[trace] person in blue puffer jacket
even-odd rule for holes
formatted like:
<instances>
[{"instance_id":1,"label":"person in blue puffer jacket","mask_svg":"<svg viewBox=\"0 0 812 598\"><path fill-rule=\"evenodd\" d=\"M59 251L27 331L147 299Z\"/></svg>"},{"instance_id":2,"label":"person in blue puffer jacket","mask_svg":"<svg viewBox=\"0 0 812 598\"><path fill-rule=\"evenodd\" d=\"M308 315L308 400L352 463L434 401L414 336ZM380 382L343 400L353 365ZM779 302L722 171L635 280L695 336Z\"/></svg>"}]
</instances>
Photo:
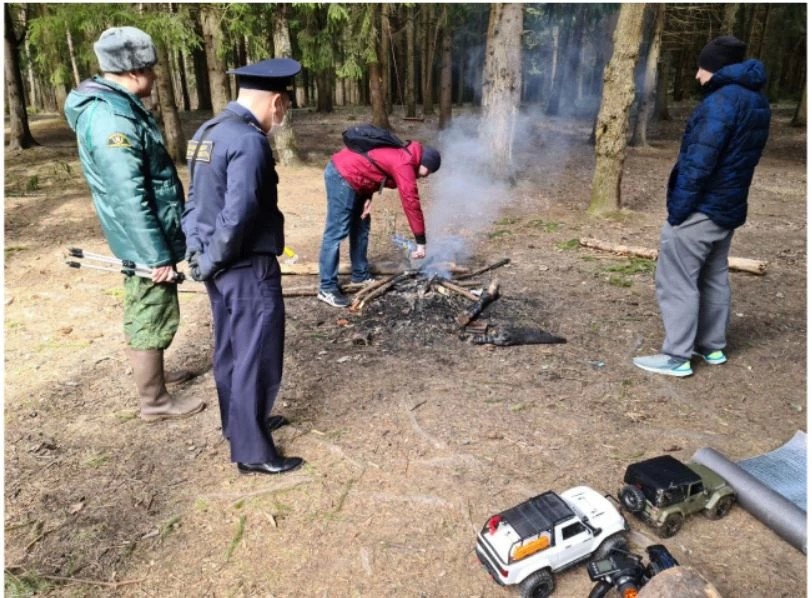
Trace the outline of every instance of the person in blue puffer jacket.
<instances>
[{"instance_id":1,"label":"person in blue puffer jacket","mask_svg":"<svg viewBox=\"0 0 812 598\"><path fill-rule=\"evenodd\" d=\"M667 222L663 225L655 280L657 297L666 334L660 354L633 358L633 364L647 371L681 377L692 375L691 359L695 354L712 366L726 362L726 331L729 320L731 295L728 278L728 256L734 230L746 222L749 187L767 140L771 113L768 101L762 90L766 82L765 66L756 59L744 60L746 45L733 36L721 36L708 43L699 54L696 78L705 95L688 120L677 161L669 178L667 190Z\"/></svg>"}]
</instances>

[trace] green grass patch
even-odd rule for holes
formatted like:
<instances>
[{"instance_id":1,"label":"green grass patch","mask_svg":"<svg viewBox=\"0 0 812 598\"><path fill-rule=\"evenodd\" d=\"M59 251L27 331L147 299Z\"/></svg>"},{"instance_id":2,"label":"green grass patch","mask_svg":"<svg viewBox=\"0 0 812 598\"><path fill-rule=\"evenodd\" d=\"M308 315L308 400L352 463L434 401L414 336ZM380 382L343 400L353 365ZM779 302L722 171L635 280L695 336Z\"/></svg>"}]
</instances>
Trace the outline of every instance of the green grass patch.
<instances>
[{"instance_id":1,"label":"green grass patch","mask_svg":"<svg viewBox=\"0 0 812 598\"><path fill-rule=\"evenodd\" d=\"M175 515L164 522L161 526L159 536L162 541L165 538L171 533L180 527L181 517L180 515Z\"/></svg>"},{"instance_id":2,"label":"green grass patch","mask_svg":"<svg viewBox=\"0 0 812 598\"><path fill-rule=\"evenodd\" d=\"M564 241L556 244L556 248L563 251L566 250L576 250L579 246L579 239L569 239L571 240Z\"/></svg>"},{"instance_id":3,"label":"green grass patch","mask_svg":"<svg viewBox=\"0 0 812 598\"><path fill-rule=\"evenodd\" d=\"M124 291L123 287L115 287L113 288L107 289L103 291L104 294L118 299L123 299L124 295Z\"/></svg>"},{"instance_id":4,"label":"green grass patch","mask_svg":"<svg viewBox=\"0 0 812 598\"><path fill-rule=\"evenodd\" d=\"M532 228L536 228L544 230L546 232L554 232L560 229L562 225L562 223L550 221L546 221L539 219L533 219L528 222L527 225Z\"/></svg>"},{"instance_id":5,"label":"green grass patch","mask_svg":"<svg viewBox=\"0 0 812 598\"><path fill-rule=\"evenodd\" d=\"M246 515L241 515L239 519L235 533L226 551L225 558L226 561L229 561L239 543L242 539L245 529Z\"/></svg>"},{"instance_id":6,"label":"green grass patch","mask_svg":"<svg viewBox=\"0 0 812 598\"><path fill-rule=\"evenodd\" d=\"M30 572L26 572L15 575L6 569L4 580L4 594L9 597L20 598L46 594L54 585L47 580L40 577L35 573Z\"/></svg>"},{"instance_id":7,"label":"green grass patch","mask_svg":"<svg viewBox=\"0 0 812 598\"><path fill-rule=\"evenodd\" d=\"M7 257L14 254L27 250L28 248L24 246L8 246L4 248L4 253Z\"/></svg>"},{"instance_id":8,"label":"green grass patch","mask_svg":"<svg viewBox=\"0 0 812 598\"><path fill-rule=\"evenodd\" d=\"M494 239L513 236L513 234L510 230L499 230L493 231L488 233L487 237L490 239Z\"/></svg>"},{"instance_id":9,"label":"green grass patch","mask_svg":"<svg viewBox=\"0 0 812 598\"><path fill-rule=\"evenodd\" d=\"M85 466L92 468L96 468L100 467L104 465L110 461L110 456L104 453L97 453L90 456L81 463Z\"/></svg>"},{"instance_id":10,"label":"green grass patch","mask_svg":"<svg viewBox=\"0 0 812 598\"><path fill-rule=\"evenodd\" d=\"M32 175L26 180L25 187L25 192L30 192L37 191L40 187L40 183L38 175Z\"/></svg>"},{"instance_id":11,"label":"green grass patch","mask_svg":"<svg viewBox=\"0 0 812 598\"><path fill-rule=\"evenodd\" d=\"M608 272L612 272L629 276L637 274L650 274L654 272L656 268L656 261L647 259L632 257L627 260L626 262L605 267L604 270Z\"/></svg>"},{"instance_id":12,"label":"green grass patch","mask_svg":"<svg viewBox=\"0 0 812 598\"><path fill-rule=\"evenodd\" d=\"M608 283L613 286L625 288L632 286L632 279L627 276L623 275L619 275L613 274L608 278Z\"/></svg>"},{"instance_id":13,"label":"green grass patch","mask_svg":"<svg viewBox=\"0 0 812 598\"><path fill-rule=\"evenodd\" d=\"M504 217L494 224L501 226L513 225L519 223L520 219L517 217Z\"/></svg>"}]
</instances>

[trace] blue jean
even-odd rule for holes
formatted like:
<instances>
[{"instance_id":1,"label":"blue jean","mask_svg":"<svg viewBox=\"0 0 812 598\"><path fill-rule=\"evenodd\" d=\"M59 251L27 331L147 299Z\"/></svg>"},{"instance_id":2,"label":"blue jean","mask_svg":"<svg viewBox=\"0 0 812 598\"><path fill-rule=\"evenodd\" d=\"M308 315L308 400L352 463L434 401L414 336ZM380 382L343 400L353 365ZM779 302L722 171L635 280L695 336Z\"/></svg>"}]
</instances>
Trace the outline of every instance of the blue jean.
<instances>
[{"instance_id":1,"label":"blue jean","mask_svg":"<svg viewBox=\"0 0 812 598\"><path fill-rule=\"evenodd\" d=\"M327 292L338 292L338 276L340 249L340 244L348 235L350 239L350 258L352 266L352 281L357 282L369 278L367 252L371 221L371 216L361 220L364 202L338 172L331 161L327 166L324 173L327 201L327 214L319 260L320 280L320 290Z\"/></svg>"}]
</instances>

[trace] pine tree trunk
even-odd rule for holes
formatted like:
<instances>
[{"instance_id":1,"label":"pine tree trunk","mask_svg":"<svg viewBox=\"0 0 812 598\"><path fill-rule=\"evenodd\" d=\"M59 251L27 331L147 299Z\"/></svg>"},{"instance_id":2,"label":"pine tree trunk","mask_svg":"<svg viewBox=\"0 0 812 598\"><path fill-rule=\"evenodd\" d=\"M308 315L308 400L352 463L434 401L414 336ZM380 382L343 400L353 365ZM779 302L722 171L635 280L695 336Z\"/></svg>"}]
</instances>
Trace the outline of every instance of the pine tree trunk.
<instances>
[{"instance_id":1,"label":"pine tree trunk","mask_svg":"<svg viewBox=\"0 0 812 598\"><path fill-rule=\"evenodd\" d=\"M199 47L192 50L192 55L195 80L195 90L197 98L197 110L212 110L211 97L211 92L208 77L206 51L205 47ZM194 20L194 27L196 35L201 39L204 39L200 16L199 13Z\"/></svg>"},{"instance_id":2,"label":"pine tree trunk","mask_svg":"<svg viewBox=\"0 0 812 598\"><path fill-rule=\"evenodd\" d=\"M793 119L791 125L795 127L806 127L806 96L807 98L805 81L804 80L803 90L801 98L798 105Z\"/></svg>"},{"instance_id":3,"label":"pine tree trunk","mask_svg":"<svg viewBox=\"0 0 812 598\"><path fill-rule=\"evenodd\" d=\"M641 102L631 143L632 146L648 147L647 134L647 125L653 111L655 97L654 97L657 68L660 56L660 50L665 18L665 4L652 4L652 9L656 11L650 46L647 58L641 94Z\"/></svg>"},{"instance_id":4,"label":"pine tree trunk","mask_svg":"<svg viewBox=\"0 0 812 598\"><path fill-rule=\"evenodd\" d=\"M522 65L522 48L523 4L491 4L487 36L482 100L483 114L480 126L480 139L490 150L492 158L491 166L493 175L503 179L512 179L514 172L512 160L512 147L520 98Z\"/></svg>"},{"instance_id":5,"label":"pine tree trunk","mask_svg":"<svg viewBox=\"0 0 812 598\"><path fill-rule=\"evenodd\" d=\"M387 114L392 114L391 71L392 71L391 64L391 32L389 16L392 4L384 3L381 6L380 54L379 55L381 67L381 91L384 99L385 109Z\"/></svg>"},{"instance_id":6,"label":"pine tree trunk","mask_svg":"<svg viewBox=\"0 0 812 598\"><path fill-rule=\"evenodd\" d=\"M217 57L223 44L223 33L220 26L220 9L215 5L202 4L200 13L206 57L207 70L211 96L211 105L214 112L219 113L225 108L230 99L230 87L223 60Z\"/></svg>"},{"instance_id":7,"label":"pine tree trunk","mask_svg":"<svg viewBox=\"0 0 812 598\"><path fill-rule=\"evenodd\" d=\"M450 28L450 21L448 15L448 5L443 5L443 10L442 21L443 25L441 37L442 52L440 86L440 97L439 106L440 110L439 121L439 126L440 130L448 128L451 124L452 114L452 36Z\"/></svg>"},{"instance_id":8,"label":"pine tree trunk","mask_svg":"<svg viewBox=\"0 0 812 598\"><path fill-rule=\"evenodd\" d=\"M77 88L81 81L76 58L72 37L70 30L68 29L66 33L67 44L72 71L74 78L74 83Z\"/></svg>"},{"instance_id":9,"label":"pine tree trunk","mask_svg":"<svg viewBox=\"0 0 812 598\"><path fill-rule=\"evenodd\" d=\"M331 74L329 70L325 70L317 73L315 79L316 84L317 106L317 111L324 113L333 113L333 104L332 100L333 92L333 87L331 83Z\"/></svg>"},{"instance_id":10,"label":"pine tree trunk","mask_svg":"<svg viewBox=\"0 0 812 598\"><path fill-rule=\"evenodd\" d=\"M162 42L157 42L156 46L158 62L155 66L156 85L163 123L165 146L169 154L176 163L185 163L186 144L175 100L175 96L172 83L172 75L166 47Z\"/></svg>"},{"instance_id":11,"label":"pine tree trunk","mask_svg":"<svg viewBox=\"0 0 812 598\"><path fill-rule=\"evenodd\" d=\"M290 109L286 114L281 125L275 128L273 132L277 160L283 165L287 166L300 164L301 160L298 154L297 142L294 130L291 124L292 113ZM276 4L273 22L273 36L274 56L280 58L292 58L292 46L288 24L288 16L289 4Z\"/></svg>"},{"instance_id":12,"label":"pine tree trunk","mask_svg":"<svg viewBox=\"0 0 812 598\"><path fill-rule=\"evenodd\" d=\"M737 3L729 3L724 5L723 19L720 33L723 35L734 35L734 31L738 10L740 5Z\"/></svg>"},{"instance_id":13,"label":"pine tree trunk","mask_svg":"<svg viewBox=\"0 0 812 598\"><path fill-rule=\"evenodd\" d=\"M187 64L185 51L179 50L176 54L176 60L175 62L177 70L182 110L187 113L190 110L191 104L186 72Z\"/></svg>"},{"instance_id":14,"label":"pine tree trunk","mask_svg":"<svg viewBox=\"0 0 812 598\"><path fill-rule=\"evenodd\" d=\"M382 78L383 76L380 57L382 45L381 38L383 31L372 31L375 38L374 44L375 54L374 59L367 64L369 96L372 110L372 124L379 127L390 129L391 127L387 115ZM373 24L381 23L382 5L378 4L371 4L368 9L371 10L371 20Z\"/></svg>"},{"instance_id":15,"label":"pine tree trunk","mask_svg":"<svg viewBox=\"0 0 812 598\"><path fill-rule=\"evenodd\" d=\"M548 115L557 115L559 111L560 100L564 85L564 77L569 74L566 72L567 62L566 58L570 43L571 27L567 24L559 28L558 52L556 59L557 68L555 78L553 81L550 95L545 112Z\"/></svg>"},{"instance_id":16,"label":"pine tree trunk","mask_svg":"<svg viewBox=\"0 0 812 598\"><path fill-rule=\"evenodd\" d=\"M613 55L605 69L603 95L596 131L596 160L589 211L594 214L600 214L619 209L621 205L621 184L626 151L630 108L634 100L634 71L639 52L644 18L645 4L623 3L621 7L617 25L613 37Z\"/></svg>"},{"instance_id":17,"label":"pine tree trunk","mask_svg":"<svg viewBox=\"0 0 812 598\"><path fill-rule=\"evenodd\" d=\"M24 46L27 59L26 61L27 65L27 75L30 93L29 96L29 104L34 108L38 107L37 83L33 67L33 58L30 49L30 45L27 38L26 38Z\"/></svg>"},{"instance_id":18,"label":"pine tree trunk","mask_svg":"<svg viewBox=\"0 0 812 598\"><path fill-rule=\"evenodd\" d=\"M406 35L407 42L406 61L406 117L416 117L416 101L415 94L416 84L415 61L415 9L413 5L406 8L407 12Z\"/></svg>"},{"instance_id":19,"label":"pine tree trunk","mask_svg":"<svg viewBox=\"0 0 812 598\"><path fill-rule=\"evenodd\" d=\"M10 131L8 139L8 149L13 150L25 149L39 145L31 135L26 108L23 81L20 66L20 59L19 48L22 36L18 37L13 30L13 25L8 2L4 6L5 28L5 55L4 68L7 91Z\"/></svg>"},{"instance_id":20,"label":"pine tree trunk","mask_svg":"<svg viewBox=\"0 0 812 598\"><path fill-rule=\"evenodd\" d=\"M667 53L661 55L661 59L658 65L659 73L657 78L656 91L656 111L658 120L665 121L671 120L668 108L668 87L670 80L670 71L671 53Z\"/></svg>"},{"instance_id":21,"label":"pine tree trunk","mask_svg":"<svg viewBox=\"0 0 812 598\"><path fill-rule=\"evenodd\" d=\"M435 13L435 9L436 5L430 4L421 5L425 15L424 26L424 49L425 55L422 82L423 116L428 116L434 114L434 89L433 70L434 58L436 49L438 28Z\"/></svg>"},{"instance_id":22,"label":"pine tree trunk","mask_svg":"<svg viewBox=\"0 0 812 598\"><path fill-rule=\"evenodd\" d=\"M580 59L586 21L586 5L580 5L577 9L573 33L570 38L566 55L567 57L566 65L567 71L563 86L563 95L567 103L573 108L577 95L578 78L581 61Z\"/></svg>"}]
</instances>

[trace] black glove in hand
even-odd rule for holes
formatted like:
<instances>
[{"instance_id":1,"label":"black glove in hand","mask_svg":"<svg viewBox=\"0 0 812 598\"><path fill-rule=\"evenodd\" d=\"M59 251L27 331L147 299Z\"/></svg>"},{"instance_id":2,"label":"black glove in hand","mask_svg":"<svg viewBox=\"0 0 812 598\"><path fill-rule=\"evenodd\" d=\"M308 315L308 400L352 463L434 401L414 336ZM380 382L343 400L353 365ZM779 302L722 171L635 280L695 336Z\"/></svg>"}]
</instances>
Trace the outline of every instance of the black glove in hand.
<instances>
[{"instance_id":1,"label":"black glove in hand","mask_svg":"<svg viewBox=\"0 0 812 598\"><path fill-rule=\"evenodd\" d=\"M199 266L198 261L200 254L199 252L195 252L187 257L187 261L189 266L190 275L192 279L199 282L205 280L200 270Z\"/></svg>"}]
</instances>

